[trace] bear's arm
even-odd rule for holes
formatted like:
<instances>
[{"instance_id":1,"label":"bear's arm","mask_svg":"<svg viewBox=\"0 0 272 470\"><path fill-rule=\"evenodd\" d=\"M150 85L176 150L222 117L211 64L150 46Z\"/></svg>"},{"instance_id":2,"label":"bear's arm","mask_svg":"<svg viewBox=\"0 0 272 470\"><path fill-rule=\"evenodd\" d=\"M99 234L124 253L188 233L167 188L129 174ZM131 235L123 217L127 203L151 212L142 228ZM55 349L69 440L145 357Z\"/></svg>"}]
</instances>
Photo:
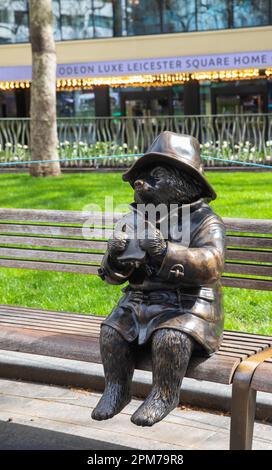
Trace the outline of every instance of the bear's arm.
<instances>
[{"instance_id":1,"label":"bear's arm","mask_svg":"<svg viewBox=\"0 0 272 470\"><path fill-rule=\"evenodd\" d=\"M126 282L134 270L134 266L130 263L114 263L110 258L107 251L104 256L100 267L98 273L102 280L104 280L110 284L118 285Z\"/></svg>"},{"instance_id":2,"label":"bear's arm","mask_svg":"<svg viewBox=\"0 0 272 470\"><path fill-rule=\"evenodd\" d=\"M218 218L212 217L205 221L197 233L192 240L189 248L184 246L178 242L168 242L167 252L160 268L158 275L164 279L173 280L180 284L193 285L210 285L219 280L223 270L224 265L225 245L225 228L223 222Z\"/></svg>"}]
</instances>

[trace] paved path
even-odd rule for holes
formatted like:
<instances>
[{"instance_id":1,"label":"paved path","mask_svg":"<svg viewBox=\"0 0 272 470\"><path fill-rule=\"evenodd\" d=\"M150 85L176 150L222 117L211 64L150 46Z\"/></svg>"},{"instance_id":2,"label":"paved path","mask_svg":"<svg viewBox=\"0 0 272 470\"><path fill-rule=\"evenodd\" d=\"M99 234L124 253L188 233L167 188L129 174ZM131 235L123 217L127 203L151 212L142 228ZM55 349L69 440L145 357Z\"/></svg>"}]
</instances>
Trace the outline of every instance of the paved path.
<instances>
[{"instance_id":1,"label":"paved path","mask_svg":"<svg viewBox=\"0 0 272 470\"><path fill-rule=\"evenodd\" d=\"M188 408L177 408L162 422L151 428L143 428L133 425L130 421L130 416L141 403L137 400L133 400L119 415L108 421L98 422L91 419L90 414L100 395L97 393L52 386L0 379L0 449L85 449L92 450L129 448L146 449L227 449L229 437L229 417L219 414ZM272 424L255 423L254 449L272 449Z\"/></svg>"}]
</instances>

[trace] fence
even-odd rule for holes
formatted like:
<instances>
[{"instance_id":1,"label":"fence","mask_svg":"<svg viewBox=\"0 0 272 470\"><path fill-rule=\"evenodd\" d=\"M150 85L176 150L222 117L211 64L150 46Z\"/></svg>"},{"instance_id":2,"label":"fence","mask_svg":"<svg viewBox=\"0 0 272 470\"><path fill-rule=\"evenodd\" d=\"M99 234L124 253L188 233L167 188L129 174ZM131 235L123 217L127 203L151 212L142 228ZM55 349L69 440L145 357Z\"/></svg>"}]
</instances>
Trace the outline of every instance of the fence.
<instances>
[{"instance_id":1,"label":"fence","mask_svg":"<svg viewBox=\"0 0 272 470\"><path fill-rule=\"evenodd\" d=\"M64 118L58 118L59 157L66 160L62 165L67 166L77 165L82 166L114 166L131 164L132 154L143 153L159 133L165 130L194 135L201 143L202 155L206 157L219 157L229 160L237 160L256 163L271 164L272 158L272 114L265 114L239 115L164 116L146 117ZM1 162L25 161L31 158L29 149L30 141L30 119L0 119L0 158ZM77 157L85 158L99 156L115 155L126 154L126 158L120 160L108 158L88 161L80 160L76 163L70 159ZM208 158L206 165L218 165L218 162Z\"/></svg>"}]
</instances>

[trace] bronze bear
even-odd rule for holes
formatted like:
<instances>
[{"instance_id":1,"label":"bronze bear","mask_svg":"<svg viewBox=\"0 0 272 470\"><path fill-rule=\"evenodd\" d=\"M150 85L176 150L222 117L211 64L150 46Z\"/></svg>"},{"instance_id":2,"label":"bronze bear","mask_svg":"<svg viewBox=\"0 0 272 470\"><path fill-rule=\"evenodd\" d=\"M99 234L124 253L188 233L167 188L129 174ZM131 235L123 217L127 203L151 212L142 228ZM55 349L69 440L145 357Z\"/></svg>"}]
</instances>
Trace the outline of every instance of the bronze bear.
<instances>
[{"instance_id":1,"label":"bronze bear","mask_svg":"<svg viewBox=\"0 0 272 470\"><path fill-rule=\"evenodd\" d=\"M129 250L130 242L127 232L116 231L108 243L108 249L103 259L100 271L101 278L112 284L128 283L123 296L108 318L102 323L100 340L101 354L105 375L105 390L92 415L93 419L102 420L110 418L121 411L131 400L131 382L139 349L151 345L153 382L152 391L130 419L135 425L151 426L162 419L177 406L182 381L193 353L210 355L220 347L224 323L220 279L224 264L225 229L222 221L207 203L216 198L216 194L206 179L201 165L199 143L195 138L166 131L160 134L145 154L123 175L123 179L130 182L135 192L134 202L131 206L132 218L140 206L142 218L145 222L145 209L152 203L157 209L162 203L167 209L166 216L159 218L155 210L155 218L149 226L144 225L144 235L139 238L130 255L126 254ZM176 208L175 228L165 236L161 229L163 221L167 228L170 223L173 204ZM186 230L189 235L188 244L180 239L180 233ZM183 207L187 207L187 217L183 217Z\"/></svg>"}]
</instances>

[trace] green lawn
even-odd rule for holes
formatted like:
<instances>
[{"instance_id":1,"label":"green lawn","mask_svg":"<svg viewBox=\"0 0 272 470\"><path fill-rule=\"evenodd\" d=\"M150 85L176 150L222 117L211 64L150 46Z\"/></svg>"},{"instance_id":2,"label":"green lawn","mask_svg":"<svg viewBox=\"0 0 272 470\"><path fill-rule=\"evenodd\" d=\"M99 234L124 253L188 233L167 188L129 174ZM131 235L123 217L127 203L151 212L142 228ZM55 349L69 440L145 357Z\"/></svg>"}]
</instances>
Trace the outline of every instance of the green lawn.
<instances>
[{"instance_id":1,"label":"green lawn","mask_svg":"<svg viewBox=\"0 0 272 470\"><path fill-rule=\"evenodd\" d=\"M110 286L93 276L21 270L0 269L0 303L86 313L109 314L120 295L120 287ZM88 204L97 203L103 209L105 195L112 195L116 205L132 201L132 191L128 184L123 183L119 173L99 174L69 174L57 178L35 179L25 174L17 175L0 175L1 190L0 195L0 207L48 209L80 210ZM254 218L271 218L272 173L227 172L211 172L206 175L217 191L218 198L212 205L220 216ZM272 295L266 292L224 288L225 302L226 328L244 330L252 332L272 334Z\"/></svg>"},{"instance_id":2,"label":"green lawn","mask_svg":"<svg viewBox=\"0 0 272 470\"><path fill-rule=\"evenodd\" d=\"M104 196L113 195L115 205L132 201L132 190L129 184L123 182L120 173L90 173L88 174L67 174L57 178L31 178L26 174L0 175L0 182L2 189L0 193L0 207L76 210L82 210L85 205L95 203L104 208ZM227 217L266 218L272 218L271 200L272 194L272 173L230 172L207 172L207 176L219 196L212 204L219 215Z\"/></svg>"}]
</instances>

